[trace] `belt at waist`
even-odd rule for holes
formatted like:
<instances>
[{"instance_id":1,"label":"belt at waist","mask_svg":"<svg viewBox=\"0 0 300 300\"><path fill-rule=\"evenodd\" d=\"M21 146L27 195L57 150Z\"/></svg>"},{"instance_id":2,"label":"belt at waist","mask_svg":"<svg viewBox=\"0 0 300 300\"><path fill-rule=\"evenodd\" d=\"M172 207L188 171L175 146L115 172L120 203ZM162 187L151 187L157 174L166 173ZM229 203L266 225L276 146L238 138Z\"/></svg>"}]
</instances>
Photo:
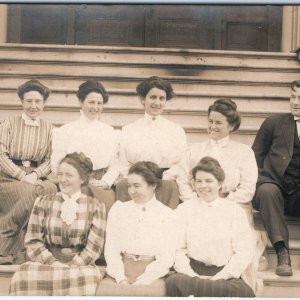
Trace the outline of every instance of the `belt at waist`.
<instances>
[{"instance_id":1,"label":"belt at waist","mask_svg":"<svg viewBox=\"0 0 300 300\"><path fill-rule=\"evenodd\" d=\"M12 159L13 163L17 165L17 166L30 167L36 168L38 167L38 163L37 161L23 160L18 160Z\"/></svg>"},{"instance_id":2,"label":"belt at waist","mask_svg":"<svg viewBox=\"0 0 300 300\"><path fill-rule=\"evenodd\" d=\"M125 253L122 252L122 256L124 257L133 259L135 261L153 261L155 260L155 256L141 255L137 255L133 254Z\"/></svg>"},{"instance_id":3,"label":"belt at waist","mask_svg":"<svg viewBox=\"0 0 300 300\"><path fill-rule=\"evenodd\" d=\"M77 253L82 251L82 247L64 247L60 245L52 245L47 247L51 253L51 251L58 251L64 254L72 254Z\"/></svg>"}]
</instances>

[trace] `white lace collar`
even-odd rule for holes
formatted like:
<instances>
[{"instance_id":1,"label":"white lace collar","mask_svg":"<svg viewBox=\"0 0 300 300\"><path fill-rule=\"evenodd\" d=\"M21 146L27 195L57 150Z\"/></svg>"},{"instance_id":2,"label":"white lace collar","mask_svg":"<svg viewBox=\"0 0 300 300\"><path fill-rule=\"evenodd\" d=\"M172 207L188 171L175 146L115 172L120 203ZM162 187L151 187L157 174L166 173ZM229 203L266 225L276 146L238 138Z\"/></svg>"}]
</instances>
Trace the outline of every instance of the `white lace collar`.
<instances>
[{"instance_id":1,"label":"white lace collar","mask_svg":"<svg viewBox=\"0 0 300 300\"><path fill-rule=\"evenodd\" d=\"M69 196L63 193L61 193L62 197L64 201L61 206L61 218L67 225L71 225L77 218L77 213L79 205L78 205L77 201L81 196L81 192L80 190L70 196Z\"/></svg>"}]
</instances>

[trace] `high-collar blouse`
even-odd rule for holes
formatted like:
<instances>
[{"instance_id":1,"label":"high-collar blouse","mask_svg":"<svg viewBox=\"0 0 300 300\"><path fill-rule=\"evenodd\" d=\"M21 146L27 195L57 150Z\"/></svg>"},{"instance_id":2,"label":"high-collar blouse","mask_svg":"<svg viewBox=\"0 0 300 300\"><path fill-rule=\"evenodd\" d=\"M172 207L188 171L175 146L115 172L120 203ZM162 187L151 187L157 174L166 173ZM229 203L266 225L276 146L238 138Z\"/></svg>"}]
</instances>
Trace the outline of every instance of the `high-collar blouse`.
<instances>
[{"instance_id":1,"label":"high-collar blouse","mask_svg":"<svg viewBox=\"0 0 300 300\"><path fill-rule=\"evenodd\" d=\"M255 193L256 184L258 173L257 165L253 151L249 146L232 140L228 137L227 137L217 142L211 139L201 143L196 143L190 144L187 154L188 174L204 156L211 156L218 160L225 173L225 179L223 183L221 192L225 194L227 199L239 203L250 203Z\"/></svg>"},{"instance_id":2,"label":"high-collar blouse","mask_svg":"<svg viewBox=\"0 0 300 300\"><path fill-rule=\"evenodd\" d=\"M117 178L119 174L118 158L119 144L119 132L112 127L98 120L90 120L85 117L83 113L81 113L81 117L75 121L53 130L52 150L51 163L51 168L54 173L56 173L59 160L63 158L67 154L75 152L83 152L86 156L90 158L93 164L93 170L96 170L104 168L109 168L102 178L110 187Z\"/></svg>"},{"instance_id":3,"label":"high-collar blouse","mask_svg":"<svg viewBox=\"0 0 300 300\"><path fill-rule=\"evenodd\" d=\"M35 125L31 124L30 125L25 123L26 117L22 116L14 116L3 121L0 126L0 167L1 171L14 178L21 180L27 173L12 161L14 160L31 161L35 161L39 163L38 167L34 170L38 176L38 178L45 177L50 173L50 156L51 148L52 126L51 124L39 118Z\"/></svg>"},{"instance_id":4,"label":"high-collar blouse","mask_svg":"<svg viewBox=\"0 0 300 300\"><path fill-rule=\"evenodd\" d=\"M209 265L224 266L221 272L224 279L233 278L239 278L251 261L254 247L251 235L251 231L244 210L235 203L219 198L210 203L208 203L196 197L179 205L175 212L178 238L178 242L175 261L175 270L190 276L195 276L195 272L192 269L189 263L189 257Z\"/></svg>"},{"instance_id":5,"label":"high-collar blouse","mask_svg":"<svg viewBox=\"0 0 300 300\"><path fill-rule=\"evenodd\" d=\"M119 282L125 279L124 270L124 266L122 260L121 253L125 253L139 255L155 256L155 260L148 265L143 275L143 281L151 283L157 279L167 274L174 261L175 250L174 217L174 212L169 208L157 200L154 196L147 204L143 205L137 204L133 201L123 202L117 201L112 207L108 214L105 250L105 257L107 264L107 273Z\"/></svg>"},{"instance_id":6,"label":"high-collar blouse","mask_svg":"<svg viewBox=\"0 0 300 300\"><path fill-rule=\"evenodd\" d=\"M156 163L161 168L170 168L169 172L176 177L178 172L178 166L186 153L187 143L185 132L180 125L170 121L160 115L154 118L147 114L144 117L134 122L124 126L122 129L120 140L120 153L121 171L124 176L126 176L131 165L139 161L150 161Z\"/></svg>"}]
</instances>

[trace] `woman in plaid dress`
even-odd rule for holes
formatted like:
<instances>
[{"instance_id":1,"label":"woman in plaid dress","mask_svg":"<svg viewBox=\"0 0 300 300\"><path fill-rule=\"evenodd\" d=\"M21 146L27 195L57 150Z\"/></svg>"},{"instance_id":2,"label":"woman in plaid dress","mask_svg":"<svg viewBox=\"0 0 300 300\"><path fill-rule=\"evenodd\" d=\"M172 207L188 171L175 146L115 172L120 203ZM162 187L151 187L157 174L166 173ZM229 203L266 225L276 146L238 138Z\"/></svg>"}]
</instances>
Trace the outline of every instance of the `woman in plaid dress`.
<instances>
[{"instance_id":1,"label":"woman in plaid dress","mask_svg":"<svg viewBox=\"0 0 300 300\"><path fill-rule=\"evenodd\" d=\"M72 295L76 296L87 295L95 295L96 286L103 276L99 269L95 266L94 262L100 255L103 249L106 220L104 203L81 193L81 186L87 184L92 170L92 162L82 153L73 153L68 155L60 162L58 173L59 186L61 191L54 196L44 196L37 199L30 218L25 239L25 244L30 261L22 265L12 278L10 294L13 295L48 296L52 295L59 296Z\"/></svg>"}]
</instances>

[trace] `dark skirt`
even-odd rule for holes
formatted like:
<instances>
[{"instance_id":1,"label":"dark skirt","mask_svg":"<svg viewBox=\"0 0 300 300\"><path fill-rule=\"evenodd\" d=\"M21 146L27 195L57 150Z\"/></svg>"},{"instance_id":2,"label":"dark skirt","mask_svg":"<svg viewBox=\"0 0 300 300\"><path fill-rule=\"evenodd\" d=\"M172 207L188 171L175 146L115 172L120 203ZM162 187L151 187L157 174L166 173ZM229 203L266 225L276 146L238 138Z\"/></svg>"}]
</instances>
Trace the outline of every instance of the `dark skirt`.
<instances>
[{"instance_id":1,"label":"dark skirt","mask_svg":"<svg viewBox=\"0 0 300 300\"><path fill-rule=\"evenodd\" d=\"M89 196L93 197L100 201L104 203L106 210L106 216L111 208L115 201L115 193L113 189L102 189L97 187L90 184L87 186L82 188L82 192L88 195ZM106 171L106 169L100 169L93 172L91 177L94 179L101 180Z\"/></svg>"},{"instance_id":2,"label":"dark skirt","mask_svg":"<svg viewBox=\"0 0 300 300\"><path fill-rule=\"evenodd\" d=\"M226 280L222 279L213 281L208 279L201 279L197 277L191 277L187 275L180 273L176 273L167 278L166 283L166 295L172 297L187 297L192 295L198 297L256 297L253 291L241 278L237 279L230 279ZM212 276L219 272L223 267L210 266L206 266L202 263L195 260L191 259L190 265L195 272L200 275Z\"/></svg>"},{"instance_id":3,"label":"dark skirt","mask_svg":"<svg viewBox=\"0 0 300 300\"><path fill-rule=\"evenodd\" d=\"M2 173L0 176L0 249L0 255L7 255L16 254L24 248L24 237L26 232L26 228L35 200L39 196L58 192L55 184L48 180L43 181L40 185L34 185L11 178Z\"/></svg>"},{"instance_id":4,"label":"dark skirt","mask_svg":"<svg viewBox=\"0 0 300 300\"><path fill-rule=\"evenodd\" d=\"M179 191L178 186L176 182L172 180L163 180L161 186L157 188L155 193L157 200L158 200L167 206L173 209L174 209L178 206L180 202L179 197ZM121 180L116 184L116 200L119 200L124 202L127 201L131 200L129 195L128 192L128 188L127 184L128 182L126 178L125 178Z\"/></svg>"}]
</instances>

